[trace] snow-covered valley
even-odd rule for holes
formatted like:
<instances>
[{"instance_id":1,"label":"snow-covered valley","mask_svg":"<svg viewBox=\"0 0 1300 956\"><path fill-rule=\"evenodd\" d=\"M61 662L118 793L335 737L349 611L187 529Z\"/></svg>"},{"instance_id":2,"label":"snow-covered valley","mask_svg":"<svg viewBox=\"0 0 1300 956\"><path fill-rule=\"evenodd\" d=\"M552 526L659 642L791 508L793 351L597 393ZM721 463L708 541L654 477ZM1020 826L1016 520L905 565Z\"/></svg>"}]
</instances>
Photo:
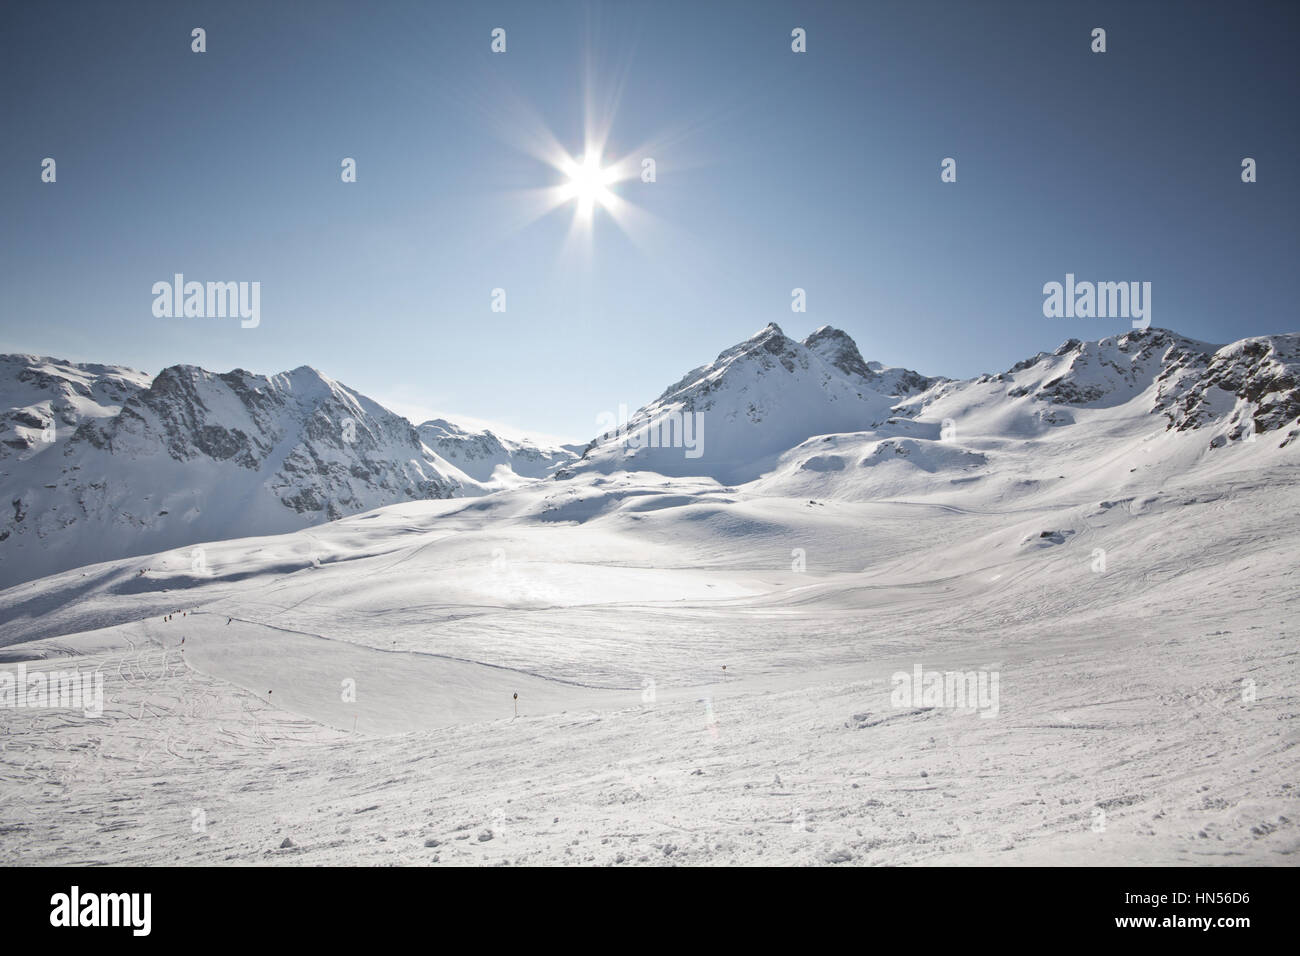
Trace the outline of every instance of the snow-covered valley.
<instances>
[{"instance_id":1,"label":"snow-covered valley","mask_svg":"<svg viewBox=\"0 0 1300 956\"><path fill-rule=\"evenodd\" d=\"M770 325L640 409L622 434L599 436L585 448L512 452L508 477L473 462L504 451L443 421L411 429L418 459L457 488L380 504L355 494L355 513L298 525L232 523L228 532L173 541L34 578L19 574L0 596L0 670L100 672L105 712L19 707L0 710L0 863L616 864L1288 863L1298 850L1297 614L1297 336L1270 336L1219 348L1156 330L1091 343L1071 342L998 375L957 382L864 362L844 333L820 329L801 344ZM996 681L993 699L971 707L918 698L900 703L898 673L979 674ZM111 410L74 419L78 445L40 450L51 462L80 463L95 434L159 435ZM700 456L673 445L628 449L628 433L695 415ZM334 383L324 401L354 405L405 456L409 424ZM251 489L268 480L259 462L293 460L297 434L275 418L280 450L241 465ZM324 447L348 450L323 426L306 440L333 476ZM5 482L43 487L13 464L37 442L11 452ZM244 409L307 387L267 385ZM39 539L28 534L20 559L41 571ZM367 475L389 472L377 437ZM323 414L309 401L295 421Z\"/></svg>"}]
</instances>

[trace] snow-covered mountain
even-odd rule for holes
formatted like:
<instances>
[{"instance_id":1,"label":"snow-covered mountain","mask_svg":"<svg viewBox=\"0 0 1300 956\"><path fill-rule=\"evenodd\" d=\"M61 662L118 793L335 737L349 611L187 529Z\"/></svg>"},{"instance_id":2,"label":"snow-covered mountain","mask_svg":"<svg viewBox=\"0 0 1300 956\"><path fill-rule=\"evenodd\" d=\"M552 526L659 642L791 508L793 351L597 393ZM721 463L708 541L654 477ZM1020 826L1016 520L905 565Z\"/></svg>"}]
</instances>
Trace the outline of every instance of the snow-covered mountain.
<instances>
[{"instance_id":1,"label":"snow-covered mountain","mask_svg":"<svg viewBox=\"0 0 1300 956\"><path fill-rule=\"evenodd\" d=\"M6 356L0 360L0 391L6 403L0 493L10 507L0 525L0 584L5 585L87 563L251 534L288 532L396 502L477 494L542 476L549 462L573 456L559 449L521 447L504 456L492 474L476 478L429 449L415 426L366 397L306 366L270 377L237 370L220 375L192 366L170 366L154 378L126 369L25 356ZM455 430L465 444L496 441L494 437ZM526 478L510 471L517 460Z\"/></svg>"},{"instance_id":2,"label":"snow-covered mountain","mask_svg":"<svg viewBox=\"0 0 1300 956\"><path fill-rule=\"evenodd\" d=\"M1295 856L1296 707L1295 543L1300 532L1296 335L1249 339L1221 348L1157 330L1064 345L997 374L950 382L868 364L844 334L822 329L800 344L769 328L676 385L637 417L646 422L689 403L705 417L700 457L673 464L662 447L631 461L700 471L686 475L624 470L606 440L557 480L531 480L473 499L405 500L339 519L295 503L326 500L359 507L427 481L514 482L522 449L439 422L417 430L307 369L268 379L177 368L150 382L63 364L11 387L17 414L38 420L58 396L86 403L79 424L43 447L30 424L14 424L3 480L37 467L25 481L21 561L95 559L65 546L145 547L171 533L225 534L255 506L250 536L207 541L197 568L186 546L86 565L0 590L0 661L46 674L103 675L103 718L29 706L4 711L12 746L0 750L0 796L7 813L0 863L386 864L897 863L1272 864ZM994 707L895 697L898 678L919 671L1000 680ZM74 490L93 512L62 529L57 517ZM143 530L116 516L170 512ZM194 806L210 811L203 840L189 826ZM737 469L747 449L769 464ZM195 509L189 480L209 495Z\"/></svg>"},{"instance_id":3,"label":"snow-covered mountain","mask_svg":"<svg viewBox=\"0 0 1300 956\"><path fill-rule=\"evenodd\" d=\"M1216 351L1206 363L1196 365L1194 374L1185 378L1178 389L1165 397L1162 405L1172 425L1180 430L1199 428L1216 421L1225 421L1231 428L1212 439L1215 448L1229 441L1250 440L1252 436L1277 431L1283 431L1282 447L1290 444L1300 433L1296 426L1300 420L1300 333L1243 339Z\"/></svg>"},{"instance_id":4,"label":"snow-covered mountain","mask_svg":"<svg viewBox=\"0 0 1300 956\"><path fill-rule=\"evenodd\" d=\"M1091 342L1069 339L1051 354L1043 353L1014 365L1008 372L950 386L906 405L911 411L961 411L949 401L956 394L986 394L988 389L1013 401L1027 397L1037 419L1050 426L1069 424L1074 418L1068 409L1102 409L1129 406L1134 415L1162 414L1168 427L1184 430L1231 424L1233 441L1248 435L1252 426L1256 435L1294 425L1300 410L1300 333L1249 338L1220 347L1154 327Z\"/></svg>"},{"instance_id":5,"label":"snow-covered mountain","mask_svg":"<svg viewBox=\"0 0 1300 956\"><path fill-rule=\"evenodd\" d=\"M590 443L580 461L563 472L638 470L677 476L706 475L728 484L754 479L770 469L780 454L811 435L858 431L889 417L891 408L902 399L944 381L864 361L852 339L842 331L823 326L802 342L791 339L773 322L747 340L722 352L712 363L693 370L649 404Z\"/></svg>"},{"instance_id":6,"label":"snow-covered mountain","mask_svg":"<svg viewBox=\"0 0 1300 956\"><path fill-rule=\"evenodd\" d=\"M546 478L559 467L573 461L581 450L581 446L549 446L527 439L511 439L498 436L490 430L473 431L442 419L434 419L419 425L417 431L427 447L486 489L515 486L529 479Z\"/></svg>"},{"instance_id":7,"label":"snow-covered mountain","mask_svg":"<svg viewBox=\"0 0 1300 956\"><path fill-rule=\"evenodd\" d=\"M1012 419L1018 415L1021 431L1032 434L1082 421L1117 421L1121 413L1145 428L1151 418L1161 429L1208 431L1207 447L1219 448L1227 441L1248 440L1282 430L1271 442L1285 446L1293 436L1300 410L1300 332L1246 339L1222 347L1194 340L1166 330L1151 328L1091 342L1070 339L1049 355L1044 353L1020 363L1000 375L951 384L903 404L901 408L916 417L949 416L988 426L986 410L991 398L998 403L1004 431L1016 432Z\"/></svg>"},{"instance_id":8,"label":"snow-covered mountain","mask_svg":"<svg viewBox=\"0 0 1300 956\"><path fill-rule=\"evenodd\" d=\"M772 324L687 375L583 449L510 439L436 419L417 426L310 367L267 377L239 370L219 375L193 366L168 367L154 379L128 369L26 356L0 357L4 431L0 444L0 492L9 506L0 524L0 587L98 561L250 535L293 531L398 502L489 494L543 479L623 472L710 479L726 487L750 483L763 494L871 500L961 486L994 503L1033 495L1070 475L1053 467L1054 456L1089 446L1099 464L1113 451L1116 486L1130 480L1121 460L1133 436L1165 432L1204 434L1202 442L1179 445L1187 467L1213 467L1215 451L1233 442L1287 450L1300 432L1300 333L1252 338L1221 347L1155 328L1084 343L1076 338L998 373L960 382L866 361L847 333L824 326L799 343ZM584 510L550 501L547 520Z\"/></svg>"},{"instance_id":9,"label":"snow-covered mountain","mask_svg":"<svg viewBox=\"0 0 1300 956\"><path fill-rule=\"evenodd\" d=\"M1003 482L1023 470L1016 458L1044 452L1043 439L1051 432L1061 441L1104 443L1105 435L1167 429L1208 431L1203 450L1283 430L1272 444L1289 445L1300 424L1300 334L1268 336L1218 347L1160 329L1138 330L1092 342L1069 339L1052 353L1040 353L1001 373L959 382L866 362L847 333L823 326L800 344L772 325L720 355L713 363L693 371L631 417L626 425L597 437L563 476L586 472L649 471L672 476L705 476L730 486L760 479L764 491L847 495L867 499L935 487L935 480Z\"/></svg>"},{"instance_id":10,"label":"snow-covered mountain","mask_svg":"<svg viewBox=\"0 0 1300 956\"><path fill-rule=\"evenodd\" d=\"M68 438L78 425L88 420L112 417L118 413L125 401L149 387L149 377L128 368L91 364L80 364L28 355L0 355L0 431L0 461L18 456L22 457L41 447Z\"/></svg>"}]
</instances>

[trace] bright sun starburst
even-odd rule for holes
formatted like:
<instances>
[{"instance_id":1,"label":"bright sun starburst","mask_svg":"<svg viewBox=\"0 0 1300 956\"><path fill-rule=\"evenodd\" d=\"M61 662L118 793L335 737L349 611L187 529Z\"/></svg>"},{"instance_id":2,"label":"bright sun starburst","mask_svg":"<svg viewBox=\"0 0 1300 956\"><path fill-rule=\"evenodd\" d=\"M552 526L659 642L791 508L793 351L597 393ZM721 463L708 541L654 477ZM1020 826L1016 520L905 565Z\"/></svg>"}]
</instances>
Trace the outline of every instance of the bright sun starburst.
<instances>
[{"instance_id":1,"label":"bright sun starburst","mask_svg":"<svg viewBox=\"0 0 1300 956\"><path fill-rule=\"evenodd\" d=\"M600 154L595 151L588 151L580 163L567 158L562 169L569 179L564 188L564 200L576 200L578 215L584 219L590 219L597 205L609 209L615 197L607 187L618 178L616 170L612 167L602 167Z\"/></svg>"},{"instance_id":2,"label":"bright sun starburst","mask_svg":"<svg viewBox=\"0 0 1300 956\"><path fill-rule=\"evenodd\" d=\"M602 219L643 250L652 245L659 249L666 241L666 225L632 199L633 195L643 198L649 194L636 183L656 183L656 159L687 135L688 130L667 131L628 150L609 141L615 109L623 89L623 72L606 84L598 84L589 52L583 73L581 138L568 140L576 148L566 147L527 100L505 93L501 98L510 107L497 113L496 132L506 142L550 168L547 184L516 190L510 199L513 209L503 218L511 232L522 231L537 221L561 209L572 209L572 220L564 246L590 256ZM679 148L674 154L675 168L684 168ZM678 236L673 247L679 250L681 240Z\"/></svg>"}]
</instances>

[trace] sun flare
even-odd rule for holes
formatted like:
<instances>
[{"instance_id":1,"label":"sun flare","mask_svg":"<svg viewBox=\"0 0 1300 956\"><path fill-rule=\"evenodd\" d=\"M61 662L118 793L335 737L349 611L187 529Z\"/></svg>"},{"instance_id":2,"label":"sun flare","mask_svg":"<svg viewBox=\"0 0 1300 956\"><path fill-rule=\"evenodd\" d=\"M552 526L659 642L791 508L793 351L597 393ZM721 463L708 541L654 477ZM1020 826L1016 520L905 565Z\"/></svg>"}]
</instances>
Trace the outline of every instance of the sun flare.
<instances>
[{"instance_id":1,"label":"sun flare","mask_svg":"<svg viewBox=\"0 0 1300 956\"><path fill-rule=\"evenodd\" d=\"M597 205L607 209L614 197L607 187L617 178L613 167L602 167L599 153L589 151L580 162L571 160L565 164L564 172L568 177L568 182L565 187L565 199L571 199L576 201L579 214L584 218L590 218Z\"/></svg>"}]
</instances>

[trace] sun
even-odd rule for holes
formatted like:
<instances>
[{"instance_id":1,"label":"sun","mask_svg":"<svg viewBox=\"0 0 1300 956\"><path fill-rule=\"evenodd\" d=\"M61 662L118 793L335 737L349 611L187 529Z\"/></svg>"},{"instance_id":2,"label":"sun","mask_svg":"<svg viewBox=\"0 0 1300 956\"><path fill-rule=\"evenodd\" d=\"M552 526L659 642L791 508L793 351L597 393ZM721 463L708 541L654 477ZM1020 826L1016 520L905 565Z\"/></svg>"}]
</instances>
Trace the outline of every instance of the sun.
<instances>
[{"instance_id":1,"label":"sun","mask_svg":"<svg viewBox=\"0 0 1300 956\"><path fill-rule=\"evenodd\" d=\"M599 152L588 151L581 161L569 160L565 163L563 171L569 179L564 188L564 199L576 200L579 217L590 220L597 205L608 209L614 198L608 186L618 178L614 167L603 167Z\"/></svg>"}]
</instances>

